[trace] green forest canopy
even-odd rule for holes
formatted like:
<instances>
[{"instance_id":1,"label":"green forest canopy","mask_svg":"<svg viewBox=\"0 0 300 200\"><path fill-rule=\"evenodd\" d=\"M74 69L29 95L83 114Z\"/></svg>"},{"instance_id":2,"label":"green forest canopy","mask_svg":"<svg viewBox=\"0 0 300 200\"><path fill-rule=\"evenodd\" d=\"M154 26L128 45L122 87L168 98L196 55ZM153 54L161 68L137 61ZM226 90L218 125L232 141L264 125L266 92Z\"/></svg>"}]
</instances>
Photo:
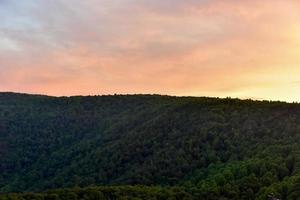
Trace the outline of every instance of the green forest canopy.
<instances>
[{"instance_id":1,"label":"green forest canopy","mask_svg":"<svg viewBox=\"0 0 300 200\"><path fill-rule=\"evenodd\" d=\"M263 199L276 198L294 200L300 197L300 104L277 102L211 98L179 97L152 95L126 95L75 97L54 97L8 93L0 93L0 190L3 194L0 199L14 198L27 199L26 195L35 195L44 200L50 195L58 199L69 199L60 195L72 193L74 199L83 199L82 193L88 193L92 190L105 199L116 199L121 191L123 198L151 199L165 199L169 198L182 199ZM45 193L5 194L15 192L40 192L51 189ZM67 190L52 190L59 188L75 188ZM101 187L83 188L78 187L97 186ZM159 197L160 193L164 193L165 197Z\"/></svg>"}]
</instances>

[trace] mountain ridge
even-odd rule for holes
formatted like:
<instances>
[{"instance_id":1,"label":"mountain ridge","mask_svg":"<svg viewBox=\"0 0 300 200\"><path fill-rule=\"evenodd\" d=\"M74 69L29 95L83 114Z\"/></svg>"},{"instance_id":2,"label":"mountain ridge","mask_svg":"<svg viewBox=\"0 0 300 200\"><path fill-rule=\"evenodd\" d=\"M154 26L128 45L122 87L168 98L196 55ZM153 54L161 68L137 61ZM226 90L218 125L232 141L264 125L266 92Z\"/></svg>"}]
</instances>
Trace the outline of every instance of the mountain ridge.
<instances>
[{"instance_id":1,"label":"mountain ridge","mask_svg":"<svg viewBox=\"0 0 300 200\"><path fill-rule=\"evenodd\" d=\"M271 100L263 99L249 98L229 97L231 96L226 97L206 96L202 96L182 95L172 95L166 94L152 93L154 94L148 93L138 93L132 94L134 93L124 94L126 93L104 94L84 95L57 95L59 96L53 95L41 94L37 93L33 94L32 93L12 92L9 91L5 92L1 92L0 90L0 95L4 95L25 96L26 97L31 96L40 97L61 98L66 98L87 97L99 97L126 96L134 96L163 97L185 98L193 98L200 99L198 98L217 99L227 99L245 101L262 102L277 103L296 104L300 104L300 102L296 101L291 102L280 100Z\"/></svg>"},{"instance_id":2,"label":"mountain ridge","mask_svg":"<svg viewBox=\"0 0 300 200\"><path fill-rule=\"evenodd\" d=\"M186 192L201 199L227 198L232 199L261 198L273 192L282 197L282 188L287 187L292 191L300 171L300 149L298 144L300 140L300 104L290 103L202 97L178 97L154 95L120 95L57 97L9 93L0 93L0 192L11 192L42 191L50 189L79 186L84 187L94 185L140 185L170 187L180 186L186 188Z\"/></svg>"}]
</instances>

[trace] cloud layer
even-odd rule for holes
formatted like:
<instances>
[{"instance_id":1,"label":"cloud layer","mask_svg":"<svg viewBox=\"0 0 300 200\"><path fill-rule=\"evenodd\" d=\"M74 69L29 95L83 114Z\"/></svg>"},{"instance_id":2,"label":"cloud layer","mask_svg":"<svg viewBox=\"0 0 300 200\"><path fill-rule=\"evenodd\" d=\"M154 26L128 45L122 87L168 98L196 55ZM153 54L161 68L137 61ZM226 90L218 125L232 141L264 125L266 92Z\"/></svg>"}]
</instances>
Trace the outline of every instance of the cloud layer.
<instances>
[{"instance_id":1,"label":"cloud layer","mask_svg":"<svg viewBox=\"0 0 300 200\"><path fill-rule=\"evenodd\" d=\"M0 87L0 91L16 91L54 95L133 93L158 93L176 95L188 95L231 96L245 98L277 99L291 101L300 101L299 85L300 61L300 2L292 0L247 0L243 1L225 0L167 0L163 1L153 0L57 0L53 1L43 0L0 0Z\"/></svg>"}]
</instances>

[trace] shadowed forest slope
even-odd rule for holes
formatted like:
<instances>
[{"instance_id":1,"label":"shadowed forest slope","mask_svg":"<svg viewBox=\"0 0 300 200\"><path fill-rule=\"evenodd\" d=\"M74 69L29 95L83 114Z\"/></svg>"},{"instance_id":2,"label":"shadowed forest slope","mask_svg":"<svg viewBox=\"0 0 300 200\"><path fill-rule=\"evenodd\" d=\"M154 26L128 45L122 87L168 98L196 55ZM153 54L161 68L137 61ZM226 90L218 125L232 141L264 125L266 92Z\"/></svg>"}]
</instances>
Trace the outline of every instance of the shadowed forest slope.
<instances>
[{"instance_id":1,"label":"shadowed forest slope","mask_svg":"<svg viewBox=\"0 0 300 200\"><path fill-rule=\"evenodd\" d=\"M84 187L94 185L141 185L163 187L179 187L197 199L265 199L271 195L284 199L296 199L300 194L300 117L300 105L275 102L229 99L161 96L157 95L127 95L76 97L54 97L8 93L0 93L0 192L11 192L40 191L57 188Z\"/></svg>"}]
</instances>

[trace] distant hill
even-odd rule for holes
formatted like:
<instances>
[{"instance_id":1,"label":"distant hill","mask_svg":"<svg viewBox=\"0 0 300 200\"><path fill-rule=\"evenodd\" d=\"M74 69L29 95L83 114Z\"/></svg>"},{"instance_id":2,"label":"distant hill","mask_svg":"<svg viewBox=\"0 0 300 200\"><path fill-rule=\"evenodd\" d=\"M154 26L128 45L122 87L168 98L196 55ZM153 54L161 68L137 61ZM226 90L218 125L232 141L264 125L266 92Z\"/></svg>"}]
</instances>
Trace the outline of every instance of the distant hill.
<instances>
[{"instance_id":1,"label":"distant hill","mask_svg":"<svg viewBox=\"0 0 300 200\"><path fill-rule=\"evenodd\" d=\"M160 187L179 187L196 199L267 199L273 197L284 199L297 199L300 195L300 105L276 102L231 99L159 96L160 95L134 95L55 97L9 93L0 93L0 189L1 193L12 192L41 191L51 189L81 187L96 185L140 185Z\"/></svg>"}]
</instances>

